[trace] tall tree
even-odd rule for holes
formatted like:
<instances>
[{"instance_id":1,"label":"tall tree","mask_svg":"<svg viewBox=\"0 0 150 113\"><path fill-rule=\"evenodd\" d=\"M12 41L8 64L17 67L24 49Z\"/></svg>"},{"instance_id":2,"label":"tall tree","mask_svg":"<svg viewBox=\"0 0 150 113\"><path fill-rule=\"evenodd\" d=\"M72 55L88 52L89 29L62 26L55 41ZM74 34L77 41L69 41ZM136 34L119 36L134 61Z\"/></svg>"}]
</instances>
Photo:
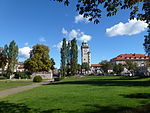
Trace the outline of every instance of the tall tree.
<instances>
[{"instance_id":1,"label":"tall tree","mask_svg":"<svg viewBox=\"0 0 150 113\"><path fill-rule=\"evenodd\" d=\"M67 45L66 38L64 38L63 41L62 47L60 52L61 54L61 68L60 66L61 70L59 71L61 71L61 75L64 76L66 76L66 69L67 55Z\"/></svg>"},{"instance_id":2,"label":"tall tree","mask_svg":"<svg viewBox=\"0 0 150 113\"><path fill-rule=\"evenodd\" d=\"M150 55L150 25L147 27L149 27L148 32L147 36L146 34L145 36L144 45L143 43L145 51L148 55L149 57Z\"/></svg>"},{"instance_id":3,"label":"tall tree","mask_svg":"<svg viewBox=\"0 0 150 113\"><path fill-rule=\"evenodd\" d=\"M52 63L51 69L54 70L55 69L54 64L55 66L55 62L53 58L51 58L51 65Z\"/></svg>"},{"instance_id":4,"label":"tall tree","mask_svg":"<svg viewBox=\"0 0 150 113\"><path fill-rule=\"evenodd\" d=\"M2 70L2 74L4 75L5 68L8 62L8 48L7 43L2 50L1 56L2 54L1 60L2 60L1 64Z\"/></svg>"},{"instance_id":5,"label":"tall tree","mask_svg":"<svg viewBox=\"0 0 150 113\"><path fill-rule=\"evenodd\" d=\"M8 48L8 61L7 74L9 76L13 73L18 59L18 46L17 46L15 41L13 40L10 44Z\"/></svg>"},{"instance_id":6,"label":"tall tree","mask_svg":"<svg viewBox=\"0 0 150 113\"><path fill-rule=\"evenodd\" d=\"M76 39L75 37L72 41L71 39L71 75L76 75L77 74L77 70L78 56L78 48Z\"/></svg>"},{"instance_id":7,"label":"tall tree","mask_svg":"<svg viewBox=\"0 0 150 113\"><path fill-rule=\"evenodd\" d=\"M71 45L70 41L68 41L67 48L67 64L66 68L67 76L70 76L71 74Z\"/></svg>"},{"instance_id":8,"label":"tall tree","mask_svg":"<svg viewBox=\"0 0 150 113\"><path fill-rule=\"evenodd\" d=\"M49 55L49 51L50 51L48 46L40 44L36 44L38 45L33 46L31 51L30 54L30 58L27 59L24 64L25 65L25 69L26 69L31 72L42 71L49 71L51 69L52 63Z\"/></svg>"}]
</instances>

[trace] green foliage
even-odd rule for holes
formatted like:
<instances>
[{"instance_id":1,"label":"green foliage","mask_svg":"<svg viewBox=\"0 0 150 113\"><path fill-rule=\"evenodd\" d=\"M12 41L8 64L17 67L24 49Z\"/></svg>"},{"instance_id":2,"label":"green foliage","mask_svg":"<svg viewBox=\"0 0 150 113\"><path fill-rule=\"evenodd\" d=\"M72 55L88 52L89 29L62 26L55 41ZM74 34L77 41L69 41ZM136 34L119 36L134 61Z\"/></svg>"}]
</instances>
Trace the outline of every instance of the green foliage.
<instances>
[{"instance_id":1,"label":"green foliage","mask_svg":"<svg viewBox=\"0 0 150 113\"><path fill-rule=\"evenodd\" d=\"M42 81L42 77L40 76L36 76L33 78L33 82L41 82Z\"/></svg>"},{"instance_id":2,"label":"green foliage","mask_svg":"<svg viewBox=\"0 0 150 113\"><path fill-rule=\"evenodd\" d=\"M0 80L7 79L5 76L0 76Z\"/></svg>"},{"instance_id":3,"label":"green foliage","mask_svg":"<svg viewBox=\"0 0 150 113\"><path fill-rule=\"evenodd\" d=\"M104 10L102 9L106 9L107 13L106 15L108 16L112 16L116 15L119 10L130 9L131 9L130 16L131 19L135 17L137 14L137 17L138 19L147 20L149 16L149 15L144 13L143 11L141 15L141 13L139 6L140 3L143 7L141 10L146 10L146 8L144 8L149 6L149 0L79 0L78 1L76 5L77 11L86 18L90 17L89 18L89 22L90 21L94 20L94 23L99 23L99 19L102 17L102 13ZM54 1L64 2L64 4L68 6L70 2L70 0L56 0ZM144 1L144 3L142 2ZM148 8L147 9L148 10Z\"/></svg>"},{"instance_id":4,"label":"green foliage","mask_svg":"<svg viewBox=\"0 0 150 113\"><path fill-rule=\"evenodd\" d=\"M71 39L71 44L69 41L67 45L66 40L66 38L63 39L63 44L61 50L61 75L64 76L76 75L77 73L77 69L78 55L78 51L77 42L75 38L72 40Z\"/></svg>"},{"instance_id":5,"label":"green foliage","mask_svg":"<svg viewBox=\"0 0 150 113\"><path fill-rule=\"evenodd\" d=\"M64 76L66 75L66 69L67 55L67 47L66 38L64 38L63 41L62 47L60 52L61 54L61 75Z\"/></svg>"},{"instance_id":6,"label":"green foliage","mask_svg":"<svg viewBox=\"0 0 150 113\"><path fill-rule=\"evenodd\" d=\"M15 74L15 78L20 79L18 78L25 79L30 79L30 75L28 73L24 72L16 72Z\"/></svg>"},{"instance_id":7,"label":"green foliage","mask_svg":"<svg viewBox=\"0 0 150 113\"><path fill-rule=\"evenodd\" d=\"M4 70L6 65L8 61L8 57L7 59L8 55L7 56L8 52L8 46L6 44L2 50L2 53L0 55L0 66L2 69L2 75L4 75Z\"/></svg>"},{"instance_id":8,"label":"green foliage","mask_svg":"<svg viewBox=\"0 0 150 113\"><path fill-rule=\"evenodd\" d=\"M17 46L15 41L13 40L10 44L8 48L8 54L7 52L8 58L8 62L7 75L10 76L14 71L18 58L18 46Z\"/></svg>"},{"instance_id":9,"label":"green foliage","mask_svg":"<svg viewBox=\"0 0 150 113\"><path fill-rule=\"evenodd\" d=\"M125 66L128 70L132 72L136 70L137 68L137 64L134 62L130 60L127 60Z\"/></svg>"},{"instance_id":10,"label":"green foliage","mask_svg":"<svg viewBox=\"0 0 150 113\"><path fill-rule=\"evenodd\" d=\"M55 66L55 62L53 58L51 58L51 65L52 63L51 69L54 70L55 69L54 64Z\"/></svg>"},{"instance_id":11,"label":"green foliage","mask_svg":"<svg viewBox=\"0 0 150 113\"><path fill-rule=\"evenodd\" d=\"M145 36L144 45L143 43L145 51L148 55L149 57L150 55L150 24L148 27L148 32L147 30L148 34L146 35Z\"/></svg>"},{"instance_id":12,"label":"green foliage","mask_svg":"<svg viewBox=\"0 0 150 113\"><path fill-rule=\"evenodd\" d=\"M77 70L78 56L78 48L76 39L75 37L72 41L71 39L71 75L76 75L77 74Z\"/></svg>"},{"instance_id":13,"label":"green foliage","mask_svg":"<svg viewBox=\"0 0 150 113\"><path fill-rule=\"evenodd\" d=\"M49 50L48 46L39 44L38 44L34 46L33 45L32 50L30 54L30 58L27 59L24 64L25 65L25 69L29 71L29 72L44 71L48 71L52 68L51 67L53 64L50 58L49 53L50 50Z\"/></svg>"},{"instance_id":14,"label":"green foliage","mask_svg":"<svg viewBox=\"0 0 150 113\"><path fill-rule=\"evenodd\" d=\"M102 69L104 73L108 73L108 70L113 68L112 67L112 66L109 61L105 60L101 61L99 64L103 65L101 67L101 69Z\"/></svg>"},{"instance_id":15,"label":"green foliage","mask_svg":"<svg viewBox=\"0 0 150 113\"><path fill-rule=\"evenodd\" d=\"M114 73L118 74L122 74L120 73L124 71L124 66L123 65L119 63L120 64L116 64L113 68Z\"/></svg>"},{"instance_id":16,"label":"green foliage","mask_svg":"<svg viewBox=\"0 0 150 113\"><path fill-rule=\"evenodd\" d=\"M90 68L89 64L85 62L84 64L83 62L81 68L85 70L86 71L90 70Z\"/></svg>"}]
</instances>

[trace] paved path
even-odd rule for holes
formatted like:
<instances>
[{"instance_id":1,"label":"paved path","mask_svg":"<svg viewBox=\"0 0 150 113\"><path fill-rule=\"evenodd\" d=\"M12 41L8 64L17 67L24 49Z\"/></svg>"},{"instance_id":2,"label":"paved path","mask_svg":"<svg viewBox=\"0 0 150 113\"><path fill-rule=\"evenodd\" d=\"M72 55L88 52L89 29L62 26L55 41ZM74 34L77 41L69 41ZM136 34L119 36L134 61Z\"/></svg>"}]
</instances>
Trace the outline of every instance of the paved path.
<instances>
[{"instance_id":1,"label":"paved path","mask_svg":"<svg viewBox=\"0 0 150 113\"><path fill-rule=\"evenodd\" d=\"M45 84L47 84L51 81L45 81L38 83L24 86L22 86L15 88L8 89L0 91L0 98L3 98L13 94L17 93L31 89Z\"/></svg>"}]
</instances>

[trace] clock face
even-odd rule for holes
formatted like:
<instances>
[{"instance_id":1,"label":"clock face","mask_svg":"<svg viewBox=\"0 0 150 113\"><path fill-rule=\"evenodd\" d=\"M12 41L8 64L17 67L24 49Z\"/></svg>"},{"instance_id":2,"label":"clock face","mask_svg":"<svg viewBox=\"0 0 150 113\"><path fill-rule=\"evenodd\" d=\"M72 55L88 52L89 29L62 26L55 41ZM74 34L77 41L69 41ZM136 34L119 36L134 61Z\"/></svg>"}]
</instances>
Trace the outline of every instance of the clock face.
<instances>
[{"instance_id":1,"label":"clock face","mask_svg":"<svg viewBox=\"0 0 150 113\"><path fill-rule=\"evenodd\" d=\"M87 52L87 50L84 50L84 52Z\"/></svg>"}]
</instances>

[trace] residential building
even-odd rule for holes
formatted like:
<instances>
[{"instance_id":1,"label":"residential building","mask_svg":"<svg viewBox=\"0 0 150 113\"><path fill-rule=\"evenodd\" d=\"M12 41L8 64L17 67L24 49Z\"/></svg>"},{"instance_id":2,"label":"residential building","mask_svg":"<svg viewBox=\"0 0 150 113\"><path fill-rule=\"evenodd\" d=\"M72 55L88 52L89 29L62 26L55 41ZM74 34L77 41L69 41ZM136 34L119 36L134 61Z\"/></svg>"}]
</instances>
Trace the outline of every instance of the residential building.
<instances>
[{"instance_id":1,"label":"residential building","mask_svg":"<svg viewBox=\"0 0 150 113\"><path fill-rule=\"evenodd\" d=\"M136 63L137 63L137 65L138 67L145 66L147 61L149 58L150 57L143 54L121 54L116 57L110 60L111 64L113 65L121 63L121 64L125 64L127 60L130 60Z\"/></svg>"},{"instance_id":2,"label":"residential building","mask_svg":"<svg viewBox=\"0 0 150 113\"><path fill-rule=\"evenodd\" d=\"M90 68L91 70L91 74L97 74L95 75L100 74L102 73L101 68L102 65L98 64L91 64Z\"/></svg>"}]
</instances>

